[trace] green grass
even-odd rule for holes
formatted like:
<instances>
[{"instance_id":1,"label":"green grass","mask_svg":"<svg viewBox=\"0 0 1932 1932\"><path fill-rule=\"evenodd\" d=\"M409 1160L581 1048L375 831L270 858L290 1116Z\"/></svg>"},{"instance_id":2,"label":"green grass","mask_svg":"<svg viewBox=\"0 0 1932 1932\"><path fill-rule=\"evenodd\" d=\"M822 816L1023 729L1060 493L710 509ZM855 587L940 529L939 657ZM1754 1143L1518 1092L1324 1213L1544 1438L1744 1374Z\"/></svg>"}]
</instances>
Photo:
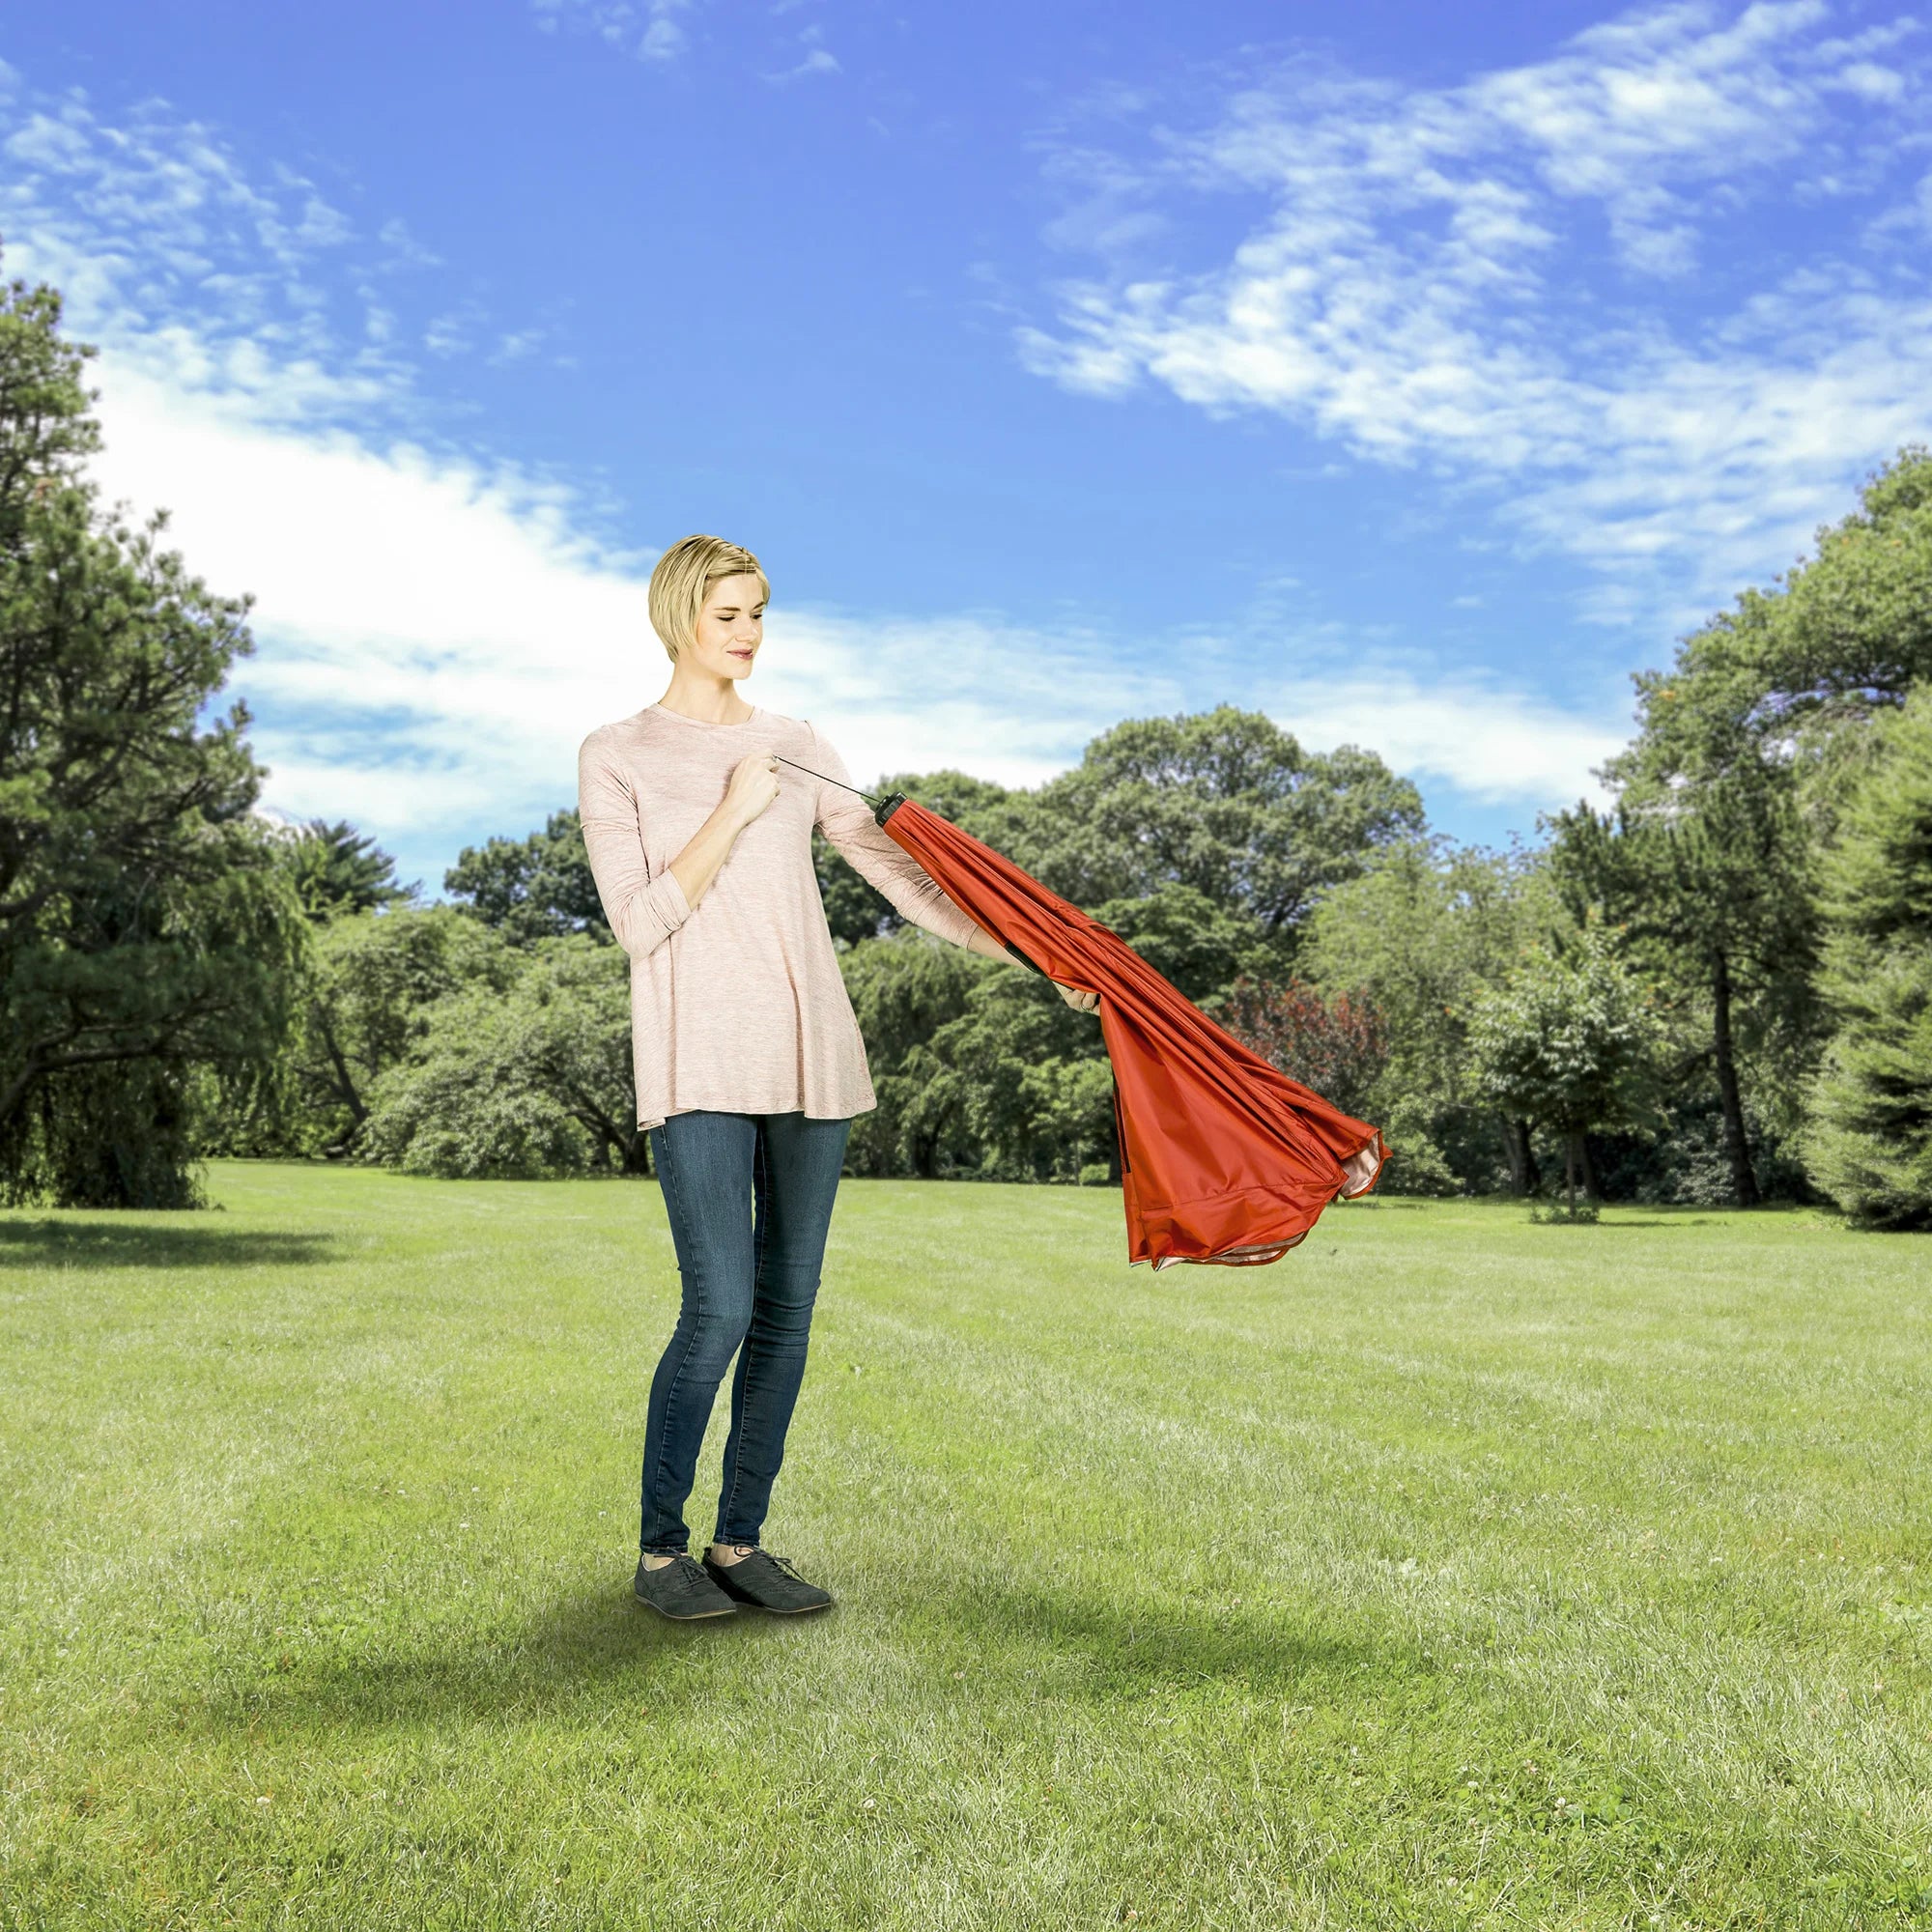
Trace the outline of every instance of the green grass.
<instances>
[{"instance_id":1,"label":"green grass","mask_svg":"<svg viewBox=\"0 0 1932 1932\"><path fill-rule=\"evenodd\" d=\"M646 1381L674 1312L674 1272L657 1192L647 1184L444 1185L367 1173L236 1165L216 1169L212 1215L0 1215L0 1927L1857 1927L1932 1923L1931 1243L1853 1236L1818 1214L1609 1211L1598 1228L1535 1227L1513 1207L1387 1201L1332 1212L1306 1247L1269 1270L1129 1271L1110 1192L848 1181L840 1200L806 1387L767 1538L840 1595L829 1617L669 1627L630 1601ZM715 1429L692 1517L701 1538L718 1471Z\"/></svg>"}]
</instances>

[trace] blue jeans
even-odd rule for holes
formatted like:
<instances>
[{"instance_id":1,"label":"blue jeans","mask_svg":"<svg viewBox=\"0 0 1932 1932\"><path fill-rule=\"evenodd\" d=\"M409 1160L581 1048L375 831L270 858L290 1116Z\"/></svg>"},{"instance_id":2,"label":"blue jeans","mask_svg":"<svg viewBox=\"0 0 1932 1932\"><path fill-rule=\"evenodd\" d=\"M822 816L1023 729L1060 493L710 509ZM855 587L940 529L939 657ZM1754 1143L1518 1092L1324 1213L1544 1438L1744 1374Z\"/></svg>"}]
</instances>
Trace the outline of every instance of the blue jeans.
<instances>
[{"instance_id":1,"label":"blue jeans","mask_svg":"<svg viewBox=\"0 0 1932 1932\"><path fill-rule=\"evenodd\" d=\"M650 1133L651 1145L683 1281L681 1315L651 1383L642 1471L640 1548L647 1553L685 1552L690 1536L683 1515L719 1382L737 1354L715 1542L757 1544L805 1367L810 1320L850 1122L791 1113L761 1116L697 1111L673 1116Z\"/></svg>"}]
</instances>

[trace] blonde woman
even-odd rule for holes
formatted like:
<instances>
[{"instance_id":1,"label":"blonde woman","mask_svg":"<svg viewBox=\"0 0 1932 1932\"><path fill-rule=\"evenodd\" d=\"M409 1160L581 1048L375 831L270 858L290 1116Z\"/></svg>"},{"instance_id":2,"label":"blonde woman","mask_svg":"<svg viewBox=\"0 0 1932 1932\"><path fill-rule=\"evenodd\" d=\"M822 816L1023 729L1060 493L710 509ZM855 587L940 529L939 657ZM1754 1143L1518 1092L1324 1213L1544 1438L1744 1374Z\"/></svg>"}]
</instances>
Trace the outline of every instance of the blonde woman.
<instances>
[{"instance_id":1,"label":"blonde woman","mask_svg":"<svg viewBox=\"0 0 1932 1932\"><path fill-rule=\"evenodd\" d=\"M581 751L580 804L583 834L606 917L630 958L639 1124L647 1128L679 1264L683 1305L651 1384L642 1467L639 1599L678 1620L729 1614L742 1605L791 1614L824 1608L833 1598L758 1542L803 1374L822 1259L851 1118L875 1105L864 1050L824 915L810 851L814 828L912 923L993 958L1010 957L875 825L837 753L812 724L760 710L739 692L760 654L769 583L754 554L716 537L689 536L665 553L650 579L649 614L673 667L661 700L590 735ZM701 1563L692 1557L683 1511L718 1385L737 1356L715 1536ZM1069 1005L1091 1011L1094 996L1061 988Z\"/></svg>"}]
</instances>

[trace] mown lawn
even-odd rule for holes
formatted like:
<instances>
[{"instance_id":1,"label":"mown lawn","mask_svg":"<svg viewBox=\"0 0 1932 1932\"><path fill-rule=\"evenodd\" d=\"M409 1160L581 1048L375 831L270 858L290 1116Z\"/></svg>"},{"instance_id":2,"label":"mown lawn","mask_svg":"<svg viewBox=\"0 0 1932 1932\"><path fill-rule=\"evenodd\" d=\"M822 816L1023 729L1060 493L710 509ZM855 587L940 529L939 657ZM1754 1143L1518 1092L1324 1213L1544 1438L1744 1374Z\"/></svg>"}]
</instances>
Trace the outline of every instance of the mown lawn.
<instances>
[{"instance_id":1,"label":"mown lawn","mask_svg":"<svg viewBox=\"0 0 1932 1932\"><path fill-rule=\"evenodd\" d=\"M1352 1927L1869 1926L1932 1922L1931 1242L1853 1236L1819 1214L1611 1211L1598 1228L1532 1227L1519 1208L1388 1201L1334 1211L1305 1248L1269 1270L1128 1271L1110 1192L848 1181L840 1201L808 1382L767 1541L840 1593L829 1617L671 1627L632 1604L637 1466L647 1376L672 1318L675 1280L657 1191L647 1184L450 1185L355 1172L229 1165L213 1175L222 1212L181 1216L0 1215L0 1926L22 1927ZM693 1523L708 1529L715 1434Z\"/></svg>"}]
</instances>

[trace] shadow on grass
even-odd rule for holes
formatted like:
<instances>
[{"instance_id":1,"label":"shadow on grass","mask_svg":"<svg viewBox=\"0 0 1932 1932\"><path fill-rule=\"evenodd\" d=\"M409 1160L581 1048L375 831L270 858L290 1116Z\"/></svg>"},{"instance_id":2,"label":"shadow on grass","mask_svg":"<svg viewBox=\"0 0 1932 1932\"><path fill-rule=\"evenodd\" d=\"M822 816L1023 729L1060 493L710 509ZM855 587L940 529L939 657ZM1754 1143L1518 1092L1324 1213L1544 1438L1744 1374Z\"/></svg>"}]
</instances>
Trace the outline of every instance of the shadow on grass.
<instances>
[{"instance_id":1,"label":"shadow on grass","mask_svg":"<svg viewBox=\"0 0 1932 1932\"><path fill-rule=\"evenodd\" d=\"M722 1673L764 1671L775 1649L791 1652L809 1673L819 1632L849 1637L855 1618L877 1629L883 1653L929 1667L931 1698L984 1695L1009 1683L1030 1701L1128 1703L1158 1690L1225 1683L1266 1694L1324 1695L1343 1681L1372 1677L1400 1695L1433 1695L1431 1674L1400 1652L1311 1626L1291 1610L1216 1610L1165 1599L1115 1605L1044 1592L964 1590L889 1602L852 1592L827 1617L781 1618L751 1612L684 1626L668 1621L636 1603L625 1584L560 1600L520 1627L465 1637L452 1630L447 1647L296 1669L257 1680L208 1710L213 1729L256 1732L265 1722L353 1729L586 1719L614 1704L642 1705L662 1721L718 1698ZM954 1675L964 1663L969 1689Z\"/></svg>"},{"instance_id":2,"label":"shadow on grass","mask_svg":"<svg viewBox=\"0 0 1932 1932\"><path fill-rule=\"evenodd\" d=\"M1155 1594L1125 1602L1009 1587L967 1590L904 1606L900 1622L925 1638L921 1647L968 1663L976 1645L997 1650L1025 1645L1044 1694L1107 1702L1142 1696L1157 1688L1227 1683L1278 1695L1371 1670L1382 1679L1409 1673L1402 1655L1358 1634L1345 1636L1287 1605L1207 1605ZM933 1641L935 1626L944 1627L944 1637Z\"/></svg>"},{"instance_id":3,"label":"shadow on grass","mask_svg":"<svg viewBox=\"0 0 1932 1932\"><path fill-rule=\"evenodd\" d=\"M0 1220L0 1266L46 1270L125 1267L171 1268L312 1264L335 1259L335 1239L327 1234L222 1228L218 1225L166 1226L118 1220Z\"/></svg>"},{"instance_id":4,"label":"shadow on grass","mask_svg":"<svg viewBox=\"0 0 1932 1932\"><path fill-rule=\"evenodd\" d=\"M442 1630L443 1643L408 1647L406 1638L390 1656L302 1663L285 1674L271 1673L236 1688L207 1709L212 1730L252 1732L283 1720L302 1728L390 1729L482 1721L517 1723L583 1718L595 1709L648 1694L650 1710L668 1719L716 1693L715 1677L690 1668L694 1651L740 1653L752 1668L753 1653L812 1620L768 1619L748 1614L679 1625L637 1603L626 1580L559 1601L523 1625L481 1631Z\"/></svg>"}]
</instances>

